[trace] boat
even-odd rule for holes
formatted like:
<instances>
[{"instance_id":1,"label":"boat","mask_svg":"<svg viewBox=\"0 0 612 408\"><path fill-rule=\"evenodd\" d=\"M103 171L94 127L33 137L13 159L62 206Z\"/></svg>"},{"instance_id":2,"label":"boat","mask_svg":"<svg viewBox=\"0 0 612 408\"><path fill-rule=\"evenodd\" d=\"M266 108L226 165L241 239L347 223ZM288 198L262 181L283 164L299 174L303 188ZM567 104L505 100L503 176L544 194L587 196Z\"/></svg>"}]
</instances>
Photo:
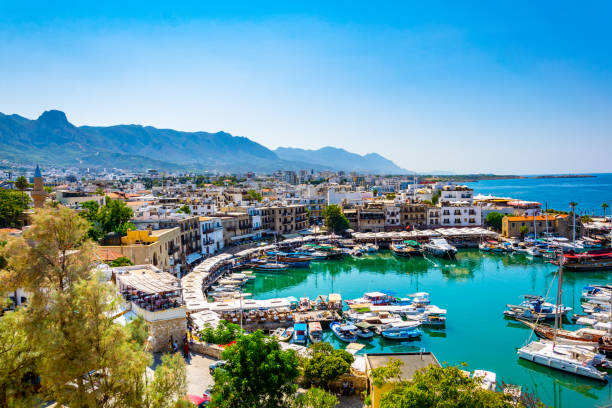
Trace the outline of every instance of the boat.
<instances>
[{"instance_id":1,"label":"boat","mask_svg":"<svg viewBox=\"0 0 612 408\"><path fill-rule=\"evenodd\" d=\"M358 337L364 339L370 339L374 336L374 332L375 326L372 324L365 322L359 322L354 325L357 329L355 332Z\"/></svg>"},{"instance_id":2,"label":"boat","mask_svg":"<svg viewBox=\"0 0 612 408\"><path fill-rule=\"evenodd\" d=\"M612 249L601 249L578 253L572 250L568 253L563 254L560 261L564 269L572 271L582 271L605 270L612 270Z\"/></svg>"},{"instance_id":3,"label":"boat","mask_svg":"<svg viewBox=\"0 0 612 408\"><path fill-rule=\"evenodd\" d=\"M573 345L555 344L554 342L542 341L535 341L519 349L517 353L520 358L545 366L570 373L606 382L607 373L598 370L596 367L606 364L606 359L604 355L595 353L591 347Z\"/></svg>"},{"instance_id":4,"label":"boat","mask_svg":"<svg viewBox=\"0 0 612 408\"><path fill-rule=\"evenodd\" d=\"M394 255L401 257L423 257L423 248L418 242L411 240L406 241L393 243L390 245L390 249Z\"/></svg>"},{"instance_id":5,"label":"boat","mask_svg":"<svg viewBox=\"0 0 612 408\"><path fill-rule=\"evenodd\" d=\"M308 336L307 337L308 327L306 323L296 323L295 325L294 323L293 339L293 343L302 344L306 344Z\"/></svg>"},{"instance_id":6,"label":"boat","mask_svg":"<svg viewBox=\"0 0 612 408\"><path fill-rule=\"evenodd\" d=\"M526 248L526 252L527 254L533 257L542 257L543 255L543 251L541 251L538 247L534 246Z\"/></svg>"},{"instance_id":7,"label":"boat","mask_svg":"<svg viewBox=\"0 0 612 408\"><path fill-rule=\"evenodd\" d=\"M371 243L367 243L365 246L365 251L369 253L371 253L378 252L379 248L379 246L375 244Z\"/></svg>"},{"instance_id":8,"label":"boat","mask_svg":"<svg viewBox=\"0 0 612 408\"><path fill-rule=\"evenodd\" d=\"M357 341L357 337L356 333L357 327L351 324L342 324L338 322L333 322L330 324L330 328L335 335L342 341L349 343Z\"/></svg>"},{"instance_id":9,"label":"boat","mask_svg":"<svg viewBox=\"0 0 612 408\"><path fill-rule=\"evenodd\" d=\"M289 265L288 264L278 263L258 262L253 265L253 269L254 269L262 271L268 271L272 272L279 271L284 271L288 269Z\"/></svg>"},{"instance_id":10,"label":"boat","mask_svg":"<svg viewBox=\"0 0 612 408\"><path fill-rule=\"evenodd\" d=\"M432 238L428 243L424 244L424 251L434 256L450 259L454 259L457 253L457 249L453 246L448 243L445 238Z\"/></svg>"},{"instance_id":11,"label":"boat","mask_svg":"<svg viewBox=\"0 0 612 408\"><path fill-rule=\"evenodd\" d=\"M322 339L322 328L320 323L318 322L309 322L308 325L308 333L311 343L316 343L321 341Z\"/></svg>"},{"instance_id":12,"label":"boat","mask_svg":"<svg viewBox=\"0 0 612 408\"><path fill-rule=\"evenodd\" d=\"M271 335L273 337L279 340L284 333L286 329L284 328L278 328L272 332Z\"/></svg>"},{"instance_id":13,"label":"boat","mask_svg":"<svg viewBox=\"0 0 612 408\"><path fill-rule=\"evenodd\" d=\"M605 300L609 302L612 301L612 287L600 285L589 285L584 287L581 295L582 299L589 300Z\"/></svg>"},{"instance_id":14,"label":"boat","mask_svg":"<svg viewBox=\"0 0 612 408\"><path fill-rule=\"evenodd\" d=\"M542 319L554 319L557 313L564 317L572 308L561 305L558 306L544 301L543 297L535 295L524 295L524 301L518 305L507 304L506 307L511 310L522 309L528 309L533 314Z\"/></svg>"},{"instance_id":15,"label":"boat","mask_svg":"<svg viewBox=\"0 0 612 408\"><path fill-rule=\"evenodd\" d=\"M480 386L482 389L490 391L496 391L496 385L497 387L496 378L496 373L490 371L482 370L474 370L472 378L479 380Z\"/></svg>"},{"instance_id":16,"label":"boat","mask_svg":"<svg viewBox=\"0 0 612 408\"><path fill-rule=\"evenodd\" d=\"M394 297L386 294L382 292L368 292L363 295L363 297L346 301L347 305L360 304L383 305L389 305L394 301Z\"/></svg>"},{"instance_id":17,"label":"boat","mask_svg":"<svg viewBox=\"0 0 612 408\"><path fill-rule=\"evenodd\" d=\"M559 329L556 330L556 341L563 344L575 344L593 346L598 346L601 340L603 343L603 338L608 336L606 331L605 331L588 328L581 328L574 331ZM519 319L517 319L527 326L531 328L538 337L549 340L555 340L555 331L553 327L543 324L530 322Z\"/></svg>"},{"instance_id":18,"label":"boat","mask_svg":"<svg viewBox=\"0 0 612 408\"><path fill-rule=\"evenodd\" d=\"M381 336L387 339L394 340L405 340L418 338L422 336L423 332L419 327L420 323L418 322L403 321L401 322L392 323L386 327L383 327L379 329Z\"/></svg>"},{"instance_id":19,"label":"boat","mask_svg":"<svg viewBox=\"0 0 612 408\"><path fill-rule=\"evenodd\" d=\"M518 357L545 366L570 373L602 381L607 381L607 373L598 370L597 366L610 366L610 363L603 354L595 352L596 348L588 346L571 344L558 344L557 338L562 317L560 306L557 306L555 316L555 324L552 330L553 341L543 340L532 342L522 347L517 351ZM561 302L562 293L563 271L562 263L559 264L557 291L557 305Z\"/></svg>"},{"instance_id":20,"label":"boat","mask_svg":"<svg viewBox=\"0 0 612 408\"><path fill-rule=\"evenodd\" d=\"M284 330L281 335L278 336L278 340L283 342L287 342L288 341L292 338L294 331L294 327L289 327L285 329Z\"/></svg>"}]
</instances>

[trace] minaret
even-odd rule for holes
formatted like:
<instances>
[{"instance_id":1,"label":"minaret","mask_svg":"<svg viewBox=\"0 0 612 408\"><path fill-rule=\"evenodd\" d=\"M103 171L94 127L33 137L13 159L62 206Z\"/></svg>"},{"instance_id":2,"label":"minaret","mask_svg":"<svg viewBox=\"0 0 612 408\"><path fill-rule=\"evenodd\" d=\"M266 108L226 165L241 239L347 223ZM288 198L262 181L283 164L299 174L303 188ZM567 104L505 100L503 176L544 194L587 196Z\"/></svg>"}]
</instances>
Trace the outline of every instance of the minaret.
<instances>
[{"instance_id":1,"label":"minaret","mask_svg":"<svg viewBox=\"0 0 612 408\"><path fill-rule=\"evenodd\" d=\"M34 208L42 208L46 199L48 194L44 188L44 185L42 175L39 166L37 165L35 170L34 177L33 182L34 180L34 187L31 192L31 196L34 202Z\"/></svg>"}]
</instances>

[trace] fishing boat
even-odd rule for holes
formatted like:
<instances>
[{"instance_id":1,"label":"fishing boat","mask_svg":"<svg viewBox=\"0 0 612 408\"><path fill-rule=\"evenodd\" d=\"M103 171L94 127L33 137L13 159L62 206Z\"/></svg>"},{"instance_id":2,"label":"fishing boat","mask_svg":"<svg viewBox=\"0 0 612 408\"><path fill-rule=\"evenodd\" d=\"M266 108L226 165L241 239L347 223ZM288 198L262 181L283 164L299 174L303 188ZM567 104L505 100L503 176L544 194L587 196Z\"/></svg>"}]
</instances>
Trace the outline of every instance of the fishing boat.
<instances>
[{"instance_id":1,"label":"fishing boat","mask_svg":"<svg viewBox=\"0 0 612 408\"><path fill-rule=\"evenodd\" d=\"M253 269L264 271L276 272L277 271L284 271L288 269L290 265L282 263L274 262L258 261L260 262L256 262L253 266Z\"/></svg>"},{"instance_id":2,"label":"fishing boat","mask_svg":"<svg viewBox=\"0 0 612 408\"><path fill-rule=\"evenodd\" d=\"M284 333L286 329L284 328L278 328L272 332L271 335L273 337L277 339L281 339L280 338Z\"/></svg>"},{"instance_id":3,"label":"fishing boat","mask_svg":"<svg viewBox=\"0 0 612 408\"><path fill-rule=\"evenodd\" d=\"M355 331L357 336L362 339L370 339L374 336L374 332L375 326L372 324L365 322L360 322L355 324L357 330Z\"/></svg>"},{"instance_id":4,"label":"fishing boat","mask_svg":"<svg viewBox=\"0 0 612 408\"><path fill-rule=\"evenodd\" d=\"M423 248L418 242L411 240L406 241L393 243L390 245L390 249L394 255L401 257L423 257Z\"/></svg>"},{"instance_id":5,"label":"fishing boat","mask_svg":"<svg viewBox=\"0 0 612 408\"><path fill-rule=\"evenodd\" d=\"M295 323L294 326L293 339L293 343L302 344L306 344L308 336L307 337L308 327L306 323Z\"/></svg>"},{"instance_id":6,"label":"fishing boat","mask_svg":"<svg viewBox=\"0 0 612 408\"><path fill-rule=\"evenodd\" d=\"M284 330L278 337L278 340L283 342L287 342L288 341L292 338L294 331L294 327L289 327L285 329Z\"/></svg>"},{"instance_id":7,"label":"fishing boat","mask_svg":"<svg viewBox=\"0 0 612 408\"><path fill-rule=\"evenodd\" d=\"M382 292L368 292L363 295L363 297L346 301L346 303L350 305L357 304L386 305L391 304L394 300L394 297L386 294Z\"/></svg>"},{"instance_id":8,"label":"fishing boat","mask_svg":"<svg viewBox=\"0 0 612 408\"><path fill-rule=\"evenodd\" d=\"M349 343L357 341L357 337L356 333L357 327L351 324L342 324L338 322L333 322L330 324L330 328L332 331L341 341Z\"/></svg>"},{"instance_id":9,"label":"fishing boat","mask_svg":"<svg viewBox=\"0 0 612 408\"><path fill-rule=\"evenodd\" d=\"M597 366L611 365L604 355L595 352L595 348L587 346L571 344L558 344L557 337L562 318L560 306L556 306L555 323L553 330L553 341L543 340L532 342L518 349L517 353L520 358L545 366L570 373L602 381L607 381L607 373L598 370ZM562 294L563 268L560 264L558 273L557 296L557 305L561 303Z\"/></svg>"},{"instance_id":10,"label":"fishing boat","mask_svg":"<svg viewBox=\"0 0 612 408\"><path fill-rule=\"evenodd\" d=\"M450 259L454 259L457 253L457 249L453 246L448 243L445 238L432 238L428 243L424 244L424 251L434 256L439 257Z\"/></svg>"},{"instance_id":11,"label":"fishing boat","mask_svg":"<svg viewBox=\"0 0 612 408\"><path fill-rule=\"evenodd\" d=\"M321 341L322 339L322 333L323 333L321 325L319 322L309 322L308 325L308 333L311 343L316 343Z\"/></svg>"},{"instance_id":12,"label":"fishing boat","mask_svg":"<svg viewBox=\"0 0 612 408\"><path fill-rule=\"evenodd\" d=\"M418 338L422 336L423 332L419 327L420 323L407 321L405 322L398 322L388 325L388 327L379 329L381 336L387 339L394 340L405 340Z\"/></svg>"},{"instance_id":13,"label":"fishing boat","mask_svg":"<svg viewBox=\"0 0 612 408\"><path fill-rule=\"evenodd\" d=\"M572 271L582 271L605 270L612 270L612 249L601 249L599 250L595 250L579 253L572 251L569 253L564 253L561 259L561 263L564 269Z\"/></svg>"},{"instance_id":14,"label":"fishing boat","mask_svg":"<svg viewBox=\"0 0 612 408\"><path fill-rule=\"evenodd\" d=\"M366 252L371 253L378 252L379 248L379 246L373 243L369 243L364 246Z\"/></svg>"},{"instance_id":15,"label":"fishing boat","mask_svg":"<svg viewBox=\"0 0 612 408\"><path fill-rule=\"evenodd\" d=\"M524 301L518 305L509 304L505 306L510 309L528 309L532 314L537 315L541 318L546 319L554 319L557 313L564 317L572 308L561 305L557 305L546 302L541 296L533 295L524 295Z\"/></svg>"},{"instance_id":16,"label":"fishing boat","mask_svg":"<svg viewBox=\"0 0 612 408\"><path fill-rule=\"evenodd\" d=\"M598 346L602 338L607 337L607 332L605 331L588 328L580 328L580 329L573 331L557 329L556 334L556 339L558 343L567 344L574 344L592 346ZM539 323L534 323L518 319L520 321L527 326L531 328L538 337L549 340L555 340L555 329L551 326Z\"/></svg>"},{"instance_id":17,"label":"fishing boat","mask_svg":"<svg viewBox=\"0 0 612 408\"><path fill-rule=\"evenodd\" d=\"M534 257L542 257L543 255L543 251L539 248L536 246L531 246L526 249L526 253L531 256Z\"/></svg>"},{"instance_id":18,"label":"fishing boat","mask_svg":"<svg viewBox=\"0 0 612 408\"><path fill-rule=\"evenodd\" d=\"M494 241L487 241L485 242L481 242L479 245L479 250L485 252L492 252L495 247L496 242Z\"/></svg>"}]
</instances>

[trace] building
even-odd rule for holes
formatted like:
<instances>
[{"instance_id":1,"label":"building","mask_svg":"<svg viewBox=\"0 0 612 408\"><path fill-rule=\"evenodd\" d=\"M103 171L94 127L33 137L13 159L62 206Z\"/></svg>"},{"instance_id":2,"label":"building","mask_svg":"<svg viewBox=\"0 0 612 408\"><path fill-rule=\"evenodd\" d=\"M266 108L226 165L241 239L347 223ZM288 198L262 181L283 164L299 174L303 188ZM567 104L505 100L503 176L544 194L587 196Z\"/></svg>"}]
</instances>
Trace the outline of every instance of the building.
<instances>
[{"instance_id":1,"label":"building","mask_svg":"<svg viewBox=\"0 0 612 408\"><path fill-rule=\"evenodd\" d=\"M405 203L401 203L400 208L400 223L404 228L409 227L411 229L424 227L428 225L428 205L416 202L407 202Z\"/></svg>"},{"instance_id":2,"label":"building","mask_svg":"<svg viewBox=\"0 0 612 408\"><path fill-rule=\"evenodd\" d=\"M305 229L308 228L308 219L305 205L289 205L287 206L268 206L260 208L261 212L262 227L273 233L282 235L293 234Z\"/></svg>"},{"instance_id":3,"label":"building","mask_svg":"<svg viewBox=\"0 0 612 408\"><path fill-rule=\"evenodd\" d=\"M398 381L410 381L416 372L430 366L440 366L440 364L432 352L416 352L412 353L392 353L370 354L364 354L367 379L367 391L371 398L371 408L379 408L382 395L393 388L393 382ZM393 360L398 360L402 363L400 371L400 379L391 379L389 383L379 386L374 385L372 381L371 374L372 370L386 365Z\"/></svg>"},{"instance_id":4,"label":"building","mask_svg":"<svg viewBox=\"0 0 612 408\"><path fill-rule=\"evenodd\" d=\"M439 202L450 203L462 202L473 203L474 200L473 189L466 186L456 185L449 185L443 186L440 192Z\"/></svg>"},{"instance_id":5,"label":"building","mask_svg":"<svg viewBox=\"0 0 612 408\"><path fill-rule=\"evenodd\" d=\"M108 236L103 239L103 246L121 254L131 260L133 264L151 264L160 269L176 275L180 273L180 265L175 265L175 260L180 258L180 228L176 227L171 229L149 230L128 230L126 237Z\"/></svg>"},{"instance_id":6,"label":"building","mask_svg":"<svg viewBox=\"0 0 612 408\"><path fill-rule=\"evenodd\" d=\"M440 226L443 227L467 227L465 226L473 227L482 225L481 207L477 205L461 203L458 202L454 203L447 202L439 204L440 218Z\"/></svg>"},{"instance_id":7,"label":"building","mask_svg":"<svg viewBox=\"0 0 612 408\"><path fill-rule=\"evenodd\" d=\"M33 179L34 185L33 189L30 193L34 203L34 208L42 208L47 197L48 197L48 193L44 188L44 184L42 176L41 171L38 165L37 165L35 170Z\"/></svg>"},{"instance_id":8,"label":"building","mask_svg":"<svg viewBox=\"0 0 612 408\"><path fill-rule=\"evenodd\" d=\"M201 246L202 255L208 256L212 255L224 248L224 233L221 218L217 217L199 217L199 222Z\"/></svg>"},{"instance_id":9,"label":"building","mask_svg":"<svg viewBox=\"0 0 612 408\"><path fill-rule=\"evenodd\" d=\"M536 236L542 236L547 232L551 235L555 235L572 239L574 234L573 219L572 215L562 214L546 214L537 216L505 216L502 220L502 236L507 237L512 237L517 238L522 236L521 229L526 233L523 235L533 235L535 231ZM583 233L583 226L580 217L576 216L576 238L582 237Z\"/></svg>"}]
</instances>

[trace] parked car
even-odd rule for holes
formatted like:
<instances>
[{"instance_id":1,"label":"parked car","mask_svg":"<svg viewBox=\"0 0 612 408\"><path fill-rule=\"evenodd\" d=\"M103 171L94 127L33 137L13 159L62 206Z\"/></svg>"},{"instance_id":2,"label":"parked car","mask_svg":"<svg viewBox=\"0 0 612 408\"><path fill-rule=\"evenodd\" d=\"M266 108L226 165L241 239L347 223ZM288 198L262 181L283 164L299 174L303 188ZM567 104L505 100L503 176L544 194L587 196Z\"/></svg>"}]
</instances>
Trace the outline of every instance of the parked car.
<instances>
[{"instance_id":1,"label":"parked car","mask_svg":"<svg viewBox=\"0 0 612 408\"><path fill-rule=\"evenodd\" d=\"M214 363L209 366L209 370L211 375L215 373L213 372L218 368L223 367L228 363L224 360L220 360Z\"/></svg>"},{"instance_id":2,"label":"parked car","mask_svg":"<svg viewBox=\"0 0 612 408\"><path fill-rule=\"evenodd\" d=\"M210 403L211 399L208 395L205 394L204 393L202 397L188 394L185 398L187 400L193 404L198 408L203 408L207 406Z\"/></svg>"}]
</instances>

